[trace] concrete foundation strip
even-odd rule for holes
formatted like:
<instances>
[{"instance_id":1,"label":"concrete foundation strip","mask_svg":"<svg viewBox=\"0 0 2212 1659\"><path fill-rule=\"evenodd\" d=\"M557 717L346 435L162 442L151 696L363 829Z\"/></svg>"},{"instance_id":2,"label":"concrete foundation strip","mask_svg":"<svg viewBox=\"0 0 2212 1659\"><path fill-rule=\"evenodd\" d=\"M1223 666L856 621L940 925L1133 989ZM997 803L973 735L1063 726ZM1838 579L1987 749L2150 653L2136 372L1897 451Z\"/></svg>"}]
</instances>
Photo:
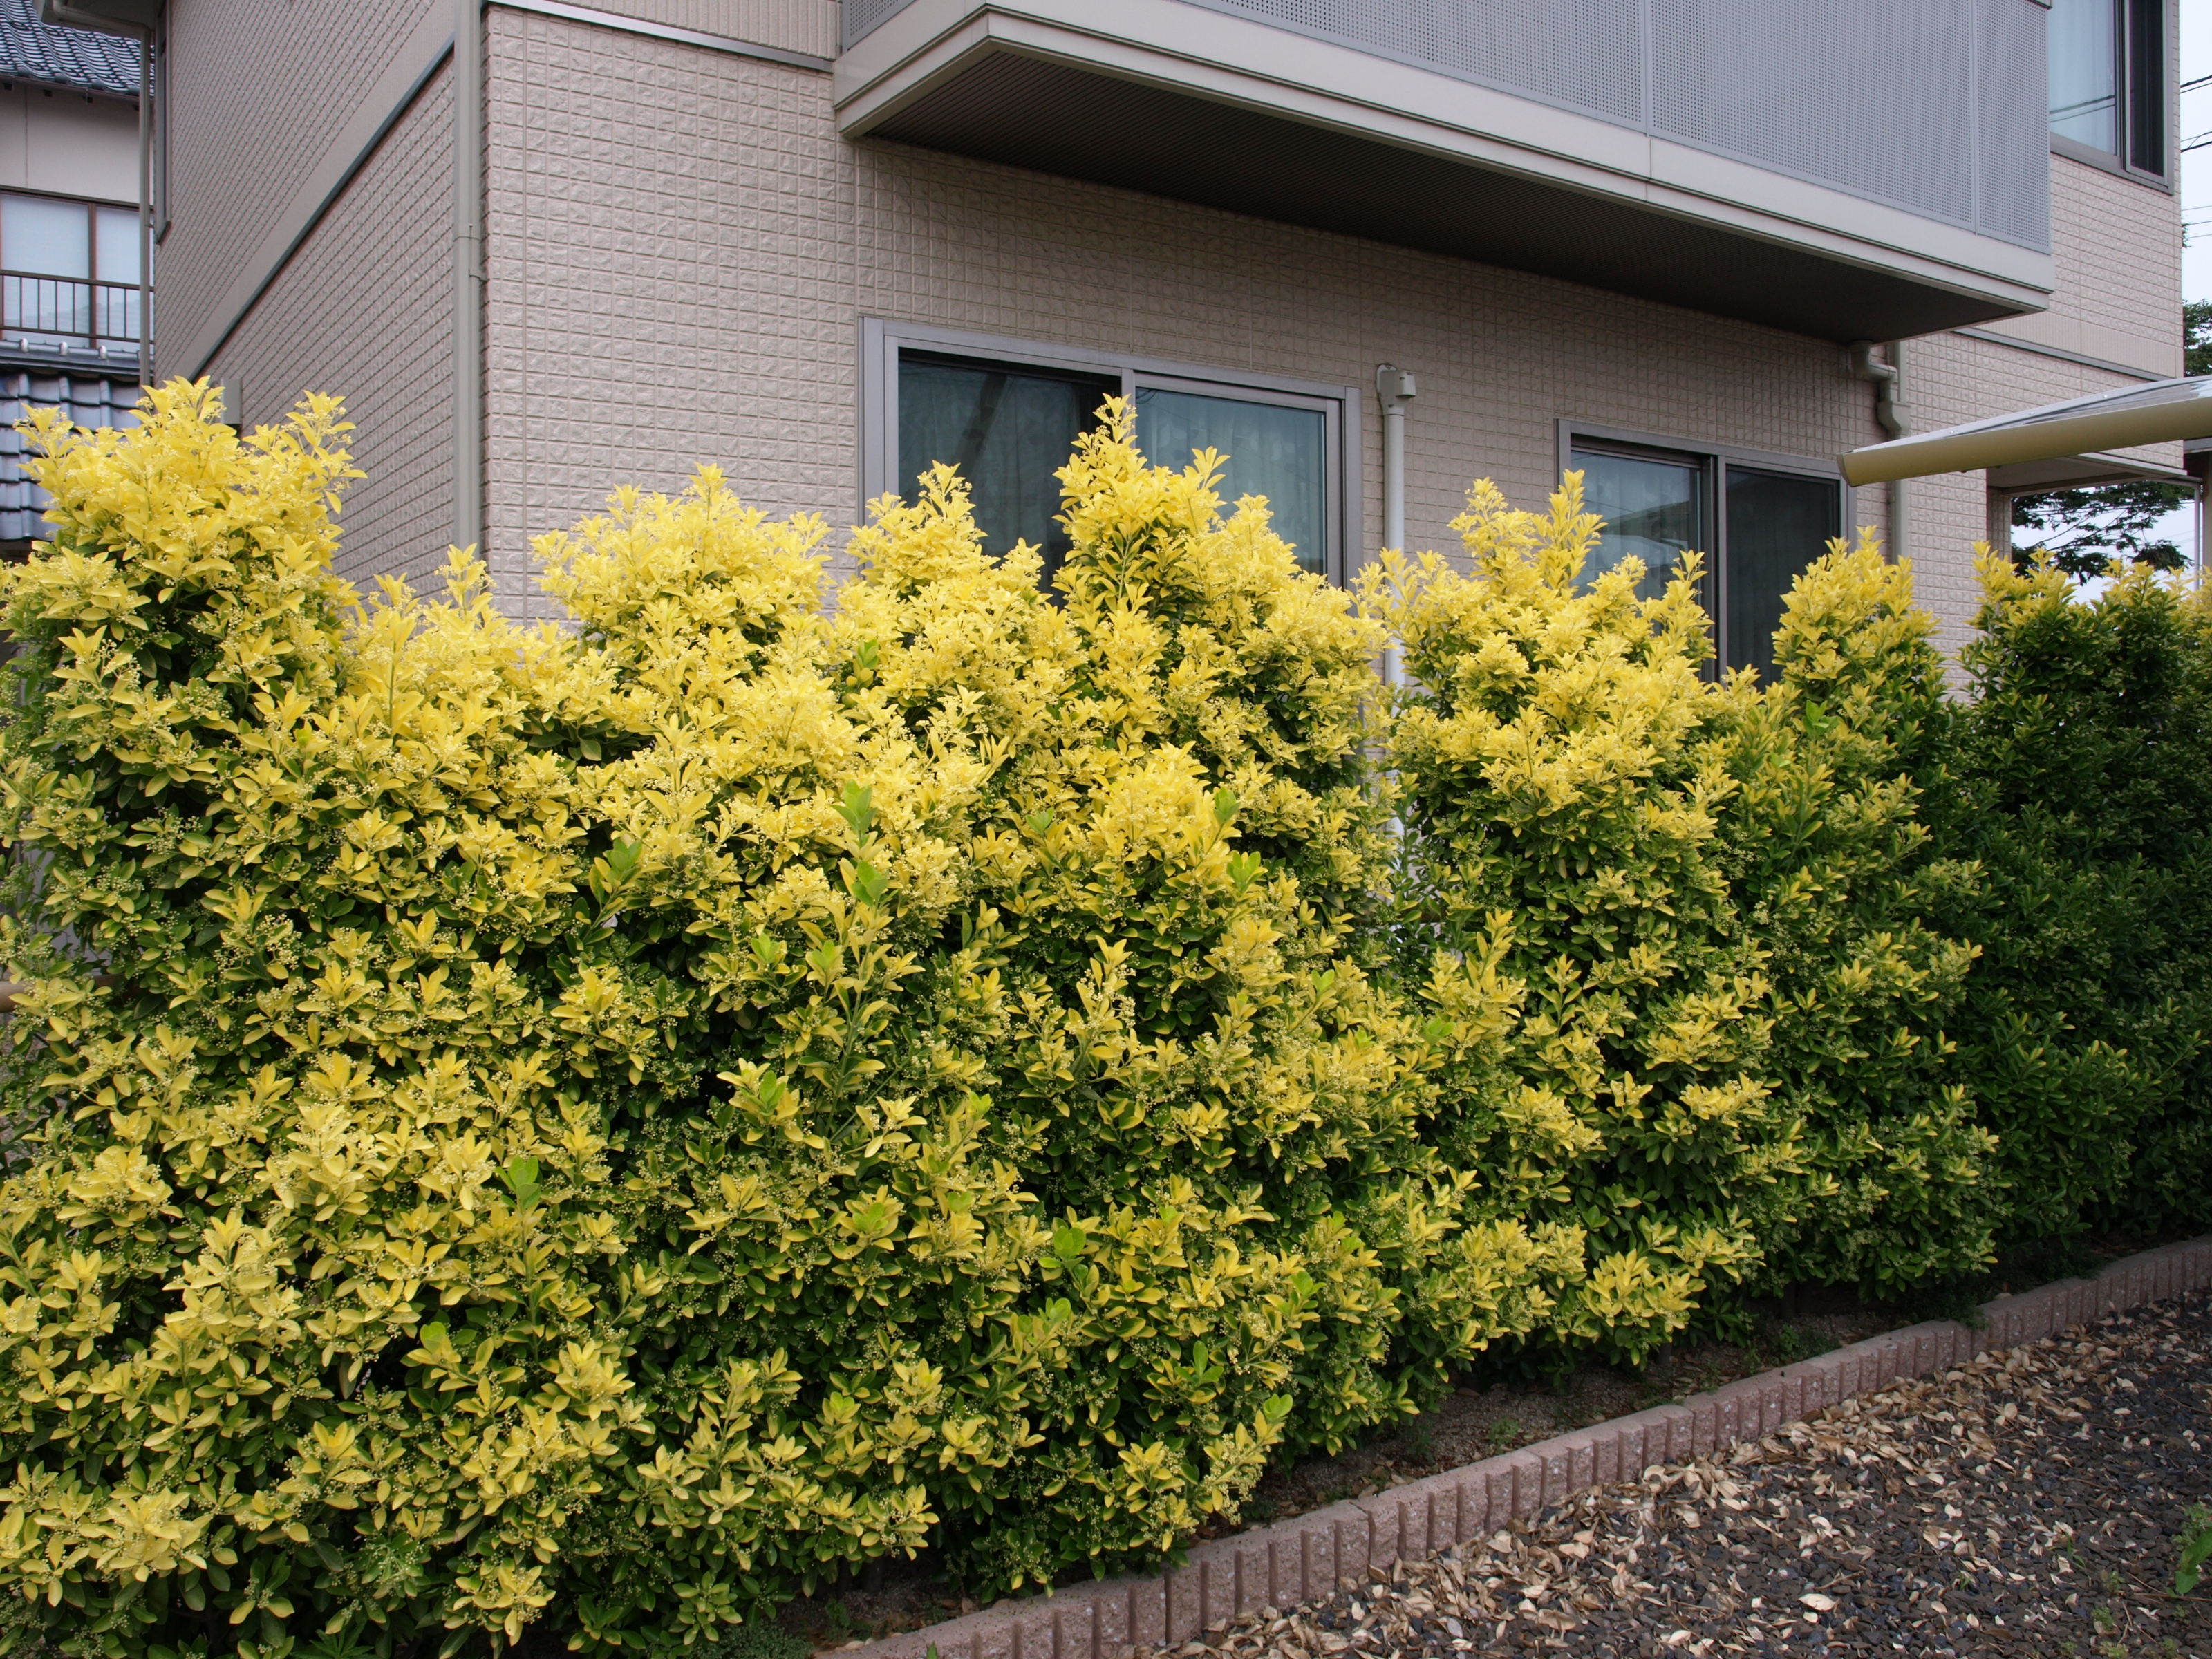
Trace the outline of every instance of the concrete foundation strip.
<instances>
[{"instance_id":1,"label":"concrete foundation strip","mask_svg":"<svg viewBox=\"0 0 2212 1659\"><path fill-rule=\"evenodd\" d=\"M1053 1594L1002 1601L974 1614L843 1650L855 1659L924 1659L933 1646L941 1659L1117 1659L1132 1650L1182 1642L1269 1605L1279 1609L1324 1597L1376 1569L1487 1535L1511 1517L1527 1518L1589 1487L1632 1478L1653 1463L1678 1462L1759 1437L1825 1407L1958 1364L1980 1352L2037 1340L2107 1315L2212 1285L2212 1236L2141 1253L2111 1264L2093 1279L2064 1280L1984 1304L1983 1329L1947 1321L1918 1324L1690 1397L1266 1527L1193 1547L1182 1567L1066 1587Z\"/></svg>"}]
</instances>

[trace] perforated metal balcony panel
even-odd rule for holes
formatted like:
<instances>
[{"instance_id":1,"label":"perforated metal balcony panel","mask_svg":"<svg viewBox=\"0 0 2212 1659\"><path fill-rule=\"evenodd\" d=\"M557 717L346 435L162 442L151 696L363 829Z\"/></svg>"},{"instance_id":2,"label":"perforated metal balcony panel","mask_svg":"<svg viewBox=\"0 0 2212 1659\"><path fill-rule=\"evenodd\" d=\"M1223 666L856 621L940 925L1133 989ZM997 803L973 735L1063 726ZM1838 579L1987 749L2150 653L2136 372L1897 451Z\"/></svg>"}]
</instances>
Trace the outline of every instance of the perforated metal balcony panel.
<instances>
[{"instance_id":1,"label":"perforated metal balcony panel","mask_svg":"<svg viewBox=\"0 0 2212 1659\"><path fill-rule=\"evenodd\" d=\"M848 136L921 146L1549 276L1838 341L1900 337L2041 308L2051 288L2040 11L2033 0L1767 0L1781 21L1741 0L1580 0L1419 5L1382 0L1020 0L1021 11L991 0L847 0L854 44L837 67L841 127ZM1852 115L1869 77L1837 69L1870 29L1889 73L1869 106ZM1718 12L1756 16L1750 32L1730 36ZM1790 37L1797 14L1831 14L1806 23L1814 44Z\"/></svg>"}]
</instances>

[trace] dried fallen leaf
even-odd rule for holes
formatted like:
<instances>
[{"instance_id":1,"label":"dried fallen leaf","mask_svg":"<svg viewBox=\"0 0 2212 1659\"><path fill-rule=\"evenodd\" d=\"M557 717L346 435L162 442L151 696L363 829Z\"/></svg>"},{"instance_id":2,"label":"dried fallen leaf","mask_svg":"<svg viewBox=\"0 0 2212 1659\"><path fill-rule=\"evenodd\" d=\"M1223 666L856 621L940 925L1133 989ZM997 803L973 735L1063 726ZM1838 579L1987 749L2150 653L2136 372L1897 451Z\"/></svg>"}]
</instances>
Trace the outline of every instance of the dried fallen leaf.
<instances>
[{"instance_id":1,"label":"dried fallen leaf","mask_svg":"<svg viewBox=\"0 0 2212 1659\"><path fill-rule=\"evenodd\" d=\"M1802 1604L1817 1612L1825 1613L1832 1611L1838 1604L1834 1598L1820 1593L1813 1592L1802 1595L1799 1599Z\"/></svg>"}]
</instances>

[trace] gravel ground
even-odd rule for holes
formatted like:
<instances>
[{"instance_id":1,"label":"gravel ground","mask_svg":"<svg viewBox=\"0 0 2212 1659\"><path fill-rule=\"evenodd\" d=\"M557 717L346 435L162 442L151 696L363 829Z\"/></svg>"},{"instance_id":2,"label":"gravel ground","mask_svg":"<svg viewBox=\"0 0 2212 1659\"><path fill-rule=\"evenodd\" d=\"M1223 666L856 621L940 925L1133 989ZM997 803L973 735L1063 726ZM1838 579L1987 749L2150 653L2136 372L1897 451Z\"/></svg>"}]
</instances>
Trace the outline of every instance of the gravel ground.
<instances>
[{"instance_id":1,"label":"gravel ground","mask_svg":"<svg viewBox=\"0 0 2212 1659\"><path fill-rule=\"evenodd\" d=\"M1594 1491L1540 1519L1424 1562L1398 1565L1386 1581L1278 1616L1267 1613L1176 1652L1188 1659L1560 1652L1594 1655L1874 1654L2212 1657L2212 1577L2186 1601L2167 1594L2189 1507L2212 1501L2212 1301L2200 1294L2148 1308L1831 1409L1717 1460L1650 1469L1640 1482Z\"/></svg>"},{"instance_id":2,"label":"gravel ground","mask_svg":"<svg viewBox=\"0 0 2212 1659\"><path fill-rule=\"evenodd\" d=\"M1197 1536L1212 1538L1315 1510L1345 1498L1364 1496L1725 1383L1895 1328L1903 1322L1896 1312L1832 1296L1787 1310L1778 1303L1765 1311L1747 1343L1686 1342L1640 1374L1587 1362L1556 1387L1530 1381L1461 1388L1402 1428L1332 1457L1313 1456L1267 1472L1234 1522L1210 1526ZM832 1652L855 1638L912 1630L974 1610L930 1553L914 1560L879 1560L859 1576L788 1604L779 1617L781 1628L819 1652ZM1089 1572L1076 1567L1061 1582L1086 1583Z\"/></svg>"},{"instance_id":3,"label":"gravel ground","mask_svg":"<svg viewBox=\"0 0 2212 1659\"><path fill-rule=\"evenodd\" d=\"M1710 1341L1683 1345L1641 1374L1586 1362L1555 1387L1528 1382L1460 1388L1402 1428L1332 1457L1312 1456L1265 1474L1233 1524L1212 1527L1199 1535L1210 1538L1306 1513L1345 1498L1360 1497L1726 1383L1886 1332L1906 1323L1893 1311L1838 1300L1836 1308L1762 1316L1756 1337L1742 1345Z\"/></svg>"}]
</instances>

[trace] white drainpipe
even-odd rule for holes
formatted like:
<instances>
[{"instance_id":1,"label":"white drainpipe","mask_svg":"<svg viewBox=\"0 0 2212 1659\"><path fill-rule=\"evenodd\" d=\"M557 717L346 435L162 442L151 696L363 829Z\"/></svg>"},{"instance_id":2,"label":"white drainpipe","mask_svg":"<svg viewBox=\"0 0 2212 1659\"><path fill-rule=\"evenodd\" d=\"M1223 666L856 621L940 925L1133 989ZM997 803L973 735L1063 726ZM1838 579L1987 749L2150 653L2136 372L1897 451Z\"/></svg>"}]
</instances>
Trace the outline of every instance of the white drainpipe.
<instances>
[{"instance_id":1,"label":"white drainpipe","mask_svg":"<svg viewBox=\"0 0 2212 1659\"><path fill-rule=\"evenodd\" d=\"M1418 395L1413 374L1387 363L1377 366L1376 379L1382 414L1383 486L1382 547L1403 550L1405 541L1405 434L1407 405ZM1385 683L1395 687L1404 683L1400 648L1395 637L1385 648L1382 672Z\"/></svg>"},{"instance_id":2,"label":"white drainpipe","mask_svg":"<svg viewBox=\"0 0 2212 1659\"><path fill-rule=\"evenodd\" d=\"M1853 371L1861 379L1876 384L1875 416L1887 436L1893 439L1909 434L1909 409L1904 399L1905 342L1890 342L1887 362L1875 358L1874 343L1862 341L1852 345L1850 360ZM1906 480L1898 479L1889 483L1889 554L1893 562L1905 556L1908 501Z\"/></svg>"}]
</instances>

